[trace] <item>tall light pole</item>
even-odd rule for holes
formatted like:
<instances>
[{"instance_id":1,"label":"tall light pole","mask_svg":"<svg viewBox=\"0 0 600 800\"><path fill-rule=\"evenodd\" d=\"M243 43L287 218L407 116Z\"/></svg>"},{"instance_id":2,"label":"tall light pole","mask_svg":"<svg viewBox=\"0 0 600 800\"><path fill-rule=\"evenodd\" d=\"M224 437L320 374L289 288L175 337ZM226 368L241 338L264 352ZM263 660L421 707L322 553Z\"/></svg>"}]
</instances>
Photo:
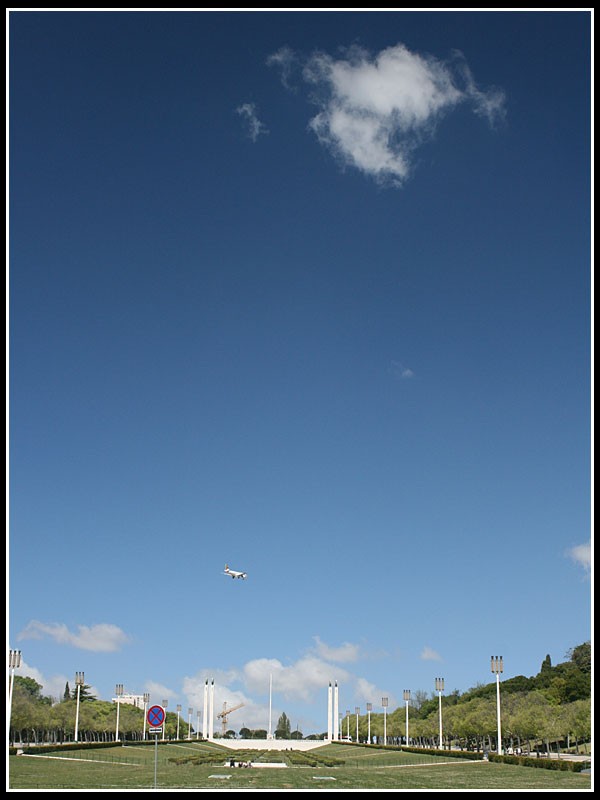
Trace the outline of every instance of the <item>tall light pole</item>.
<instances>
[{"instance_id":1,"label":"tall light pole","mask_svg":"<svg viewBox=\"0 0 600 800\"><path fill-rule=\"evenodd\" d=\"M168 704L168 700L163 698L162 705L165 710L165 717L163 725L163 729L162 740L166 739L165 738L166 726L167 719L166 710Z\"/></svg>"},{"instance_id":2,"label":"tall light pole","mask_svg":"<svg viewBox=\"0 0 600 800\"><path fill-rule=\"evenodd\" d=\"M350 735L350 710L346 710L347 728L347 740L349 741L351 740Z\"/></svg>"},{"instance_id":3,"label":"tall light pole","mask_svg":"<svg viewBox=\"0 0 600 800\"><path fill-rule=\"evenodd\" d=\"M410 745L409 744L409 716L408 718L409 710L409 703L411 695L410 690L403 690L403 696L406 706L406 730L405 734L406 742L406 746Z\"/></svg>"},{"instance_id":4,"label":"tall light pole","mask_svg":"<svg viewBox=\"0 0 600 800\"><path fill-rule=\"evenodd\" d=\"M123 684L116 684L116 688L115 690L117 701L117 707L116 730L115 741L119 741L119 726L120 704L120 699L123 694Z\"/></svg>"},{"instance_id":5,"label":"tall light pole","mask_svg":"<svg viewBox=\"0 0 600 800\"><path fill-rule=\"evenodd\" d=\"M12 700L15 674L15 669L20 668L21 662L21 650L9 650L9 668L11 671L9 686L9 711L8 715L9 737L10 740L10 725L12 706Z\"/></svg>"},{"instance_id":6,"label":"tall light pole","mask_svg":"<svg viewBox=\"0 0 600 800\"><path fill-rule=\"evenodd\" d=\"M368 702L366 705L368 719L368 723L367 742L369 745L371 742L371 719L372 703Z\"/></svg>"},{"instance_id":7,"label":"tall light pole","mask_svg":"<svg viewBox=\"0 0 600 800\"><path fill-rule=\"evenodd\" d=\"M387 717L388 697L382 697L381 705L382 705L384 713L384 732L383 736L384 740L384 745L388 744L387 743Z\"/></svg>"},{"instance_id":8,"label":"tall light pole","mask_svg":"<svg viewBox=\"0 0 600 800\"><path fill-rule=\"evenodd\" d=\"M197 722L196 735L196 739L199 739L201 723L200 721L201 719L201 713L199 709L197 711Z\"/></svg>"},{"instance_id":9,"label":"tall light pole","mask_svg":"<svg viewBox=\"0 0 600 800\"><path fill-rule=\"evenodd\" d=\"M442 708L441 697L444 690L444 678L435 678L435 686L438 693L439 699L439 748L442 749L443 748L442 739Z\"/></svg>"},{"instance_id":10,"label":"tall light pole","mask_svg":"<svg viewBox=\"0 0 600 800\"><path fill-rule=\"evenodd\" d=\"M144 703L144 709L143 732L143 740L147 739L146 738L146 723L147 709L149 701L150 695L149 693L144 693L143 697Z\"/></svg>"},{"instance_id":11,"label":"tall light pole","mask_svg":"<svg viewBox=\"0 0 600 800\"><path fill-rule=\"evenodd\" d=\"M75 672L75 683L77 688L76 699L76 715L74 737L74 741L78 743L79 708L80 698L80 692L81 688L84 684L84 672Z\"/></svg>"},{"instance_id":12,"label":"tall light pole","mask_svg":"<svg viewBox=\"0 0 600 800\"><path fill-rule=\"evenodd\" d=\"M193 709L192 707L188 707L188 734L187 738L189 739L193 738L191 736L192 725L191 724L191 718L193 713Z\"/></svg>"},{"instance_id":13,"label":"tall light pole","mask_svg":"<svg viewBox=\"0 0 600 800\"><path fill-rule=\"evenodd\" d=\"M356 741L358 744L359 740L359 719L360 709L359 707L355 707L356 721Z\"/></svg>"},{"instance_id":14,"label":"tall light pole","mask_svg":"<svg viewBox=\"0 0 600 800\"><path fill-rule=\"evenodd\" d=\"M177 704L176 708L177 714L177 725L176 736L176 740L179 740L179 729L180 713L182 709L182 708L181 704Z\"/></svg>"},{"instance_id":15,"label":"tall light pole","mask_svg":"<svg viewBox=\"0 0 600 800\"><path fill-rule=\"evenodd\" d=\"M274 738L272 732L272 673L270 673L269 682L269 709L268 728L267 739L271 740Z\"/></svg>"},{"instance_id":16,"label":"tall light pole","mask_svg":"<svg viewBox=\"0 0 600 800\"><path fill-rule=\"evenodd\" d=\"M498 738L497 749L498 755L502 753L501 715L500 706L500 674L503 673L503 656L491 656L491 672L496 674L497 702L497 736Z\"/></svg>"}]
</instances>

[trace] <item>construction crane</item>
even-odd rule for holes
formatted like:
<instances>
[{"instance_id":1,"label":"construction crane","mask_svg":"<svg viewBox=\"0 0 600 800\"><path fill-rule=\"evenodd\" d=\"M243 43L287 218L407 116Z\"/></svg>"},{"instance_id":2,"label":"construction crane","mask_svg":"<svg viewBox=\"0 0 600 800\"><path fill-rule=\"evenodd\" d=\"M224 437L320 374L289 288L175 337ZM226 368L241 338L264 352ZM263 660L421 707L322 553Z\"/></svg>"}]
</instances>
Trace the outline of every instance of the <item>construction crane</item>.
<instances>
[{"instance_id":1,"label":"construction crane","mask_svg":"<svg viewBox=\"0 0 600 800\"><path fill-rule=\"evenodd\" d=\"M217 714L217 718L220 718L222 723L222 735L225 736L227 729L228 716L234 711L244 706L244 703L239 703L239 704L229 708L227 708L227 704L225 701L223 704L223 710Z\"/></svg>"}]
</instances>

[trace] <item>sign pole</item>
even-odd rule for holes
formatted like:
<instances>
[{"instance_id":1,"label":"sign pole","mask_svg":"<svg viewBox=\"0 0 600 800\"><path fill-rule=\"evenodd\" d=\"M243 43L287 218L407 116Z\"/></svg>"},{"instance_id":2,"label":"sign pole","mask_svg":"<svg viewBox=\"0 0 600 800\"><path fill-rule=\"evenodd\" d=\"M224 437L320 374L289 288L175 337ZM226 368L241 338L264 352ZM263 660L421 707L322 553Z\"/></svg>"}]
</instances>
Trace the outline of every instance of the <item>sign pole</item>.
<instances>
[{"instance_id":1,"label":"sign pole","mask_svg":"<svg viewBox=\"0 0 600 800\"><path fill-rule=\"evenodd\" d=\"M156 791L157 785L157 763L158 741L158 737L159 736L155 735L155 744L154 773L154 788Z\"/></svg>"},{"instance_id":2,"label":"sign pole","mask_svg":"<svg viewBox=\"0 0 600 800\"><path fill-rule=\"evenodd\" d=\"M162 706L154 705L147 711L147 719L149 726L149 732L154 735L155 741L154 774L154 789L157 790L157 765L158 743L158 735L164 730L163 725L166 725L166 715L165 710Z\"/></svg>"}]
</instances>

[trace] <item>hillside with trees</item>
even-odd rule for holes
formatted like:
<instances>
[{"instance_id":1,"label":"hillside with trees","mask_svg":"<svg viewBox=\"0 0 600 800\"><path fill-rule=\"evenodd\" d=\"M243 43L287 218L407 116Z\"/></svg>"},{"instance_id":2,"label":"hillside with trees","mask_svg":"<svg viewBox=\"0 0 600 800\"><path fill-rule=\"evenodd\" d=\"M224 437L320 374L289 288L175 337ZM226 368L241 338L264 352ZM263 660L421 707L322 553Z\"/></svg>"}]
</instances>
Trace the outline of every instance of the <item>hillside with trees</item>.
<instances>
[{"instance_id":1,"label":"hillside with trees","mask_svg":"<svg viewBox=\"0 0 600 800\"><path fill-rule=\"evenodd\" d=\"M77 706L75 691L66 686L63 698L57 703L51 697L42 695L42 686L32 678L15 676L12 701L10 733L10 740L31 743L60 743L73 741ZM84 742L99 742L114 741L116 736L117 703L98 700L90 694L90 687L83 685L80 690L78 740ZM126 740L142 739L144 724L144 711L129 704L119 703L119 739ZM167 713L165 734L169 738L175 738L177 730L177 714ZM179 724L180 738L187 736L188 724L180 717Z\"/></svg>"},{"instance_id":2,"label":"hillside with trees","mask_svg":"<svg viewBox=\"0 0 600 800\"><path fill-rule=\"evenodd\" d=\"M502 732L505 746L531 747L545 741L547 750L553 742L555 747L568 748L591 739L591 643L586 642L570 650L564 662L553 666L549 655L545 656L536 675L528 677L520 675L501 681ZM43 687L32 678L16 676L14 682L10 731L11 741L30 742L64 742L73 740L76 711L75 691L67 685L62 699L58 701L42 694ZM496 685L495 681L472 688L461 695L457 689L442 696L443 737L445 746L449 745L480 749L497 747ZM95 699L90 693L90 687L84 686L80 689L79 741L114 741L116 732L116 704ZM412 694L409 710L409 745L439 747L439 698L417 689ZM141 739L144 725L144 711L122 702L120 706L119 739ZM388 744L406 744L406 725L405 706L401 705L385 717ZM302 733L292 730L289 718L282 712L276 727L276 738L300 738ZM382 742L384 725L382 713L370 713L370 736ZM177 731L177 714L168 711L166 723L166 738L175 738ZM359 717L359 739L367 741L369 720L365 714ZM266 731L243 730L245 737L266 738ZM180 717L179 724L180 739L188 736L188 724ZM353 739L357 735L354 715L349 729ZM347 721L343 720L342 728L345 735Z\"/></svg>"},{"instance_id":3,"label":"hillside with trees","mask_svg":"<svg viewBox=\"0 0 600 800\"><path fill-rule=\"evenodd\" d=\"M543 660L536 676L516 676L501 682L501 715L504 746L527 747L544 742L547 750L553 742L559 747L569 748L591 739L591 643L587 642L574 648L567 653L565 662L553 666L549 654ZM496 681L475 687L462 694L455 690L442 696L443 743L479 749L497 747ZM409 707L409 743L424 746L439 746L439 697L433 694L426 697L426 692L416 691ZM387 742L406 744L406 726L405 707L401 706L387 716ZM371 735L383 738L383 714L371 714ZM359 720L359 736L367 740L367 716Z\"/></svg>"}]
</instances>

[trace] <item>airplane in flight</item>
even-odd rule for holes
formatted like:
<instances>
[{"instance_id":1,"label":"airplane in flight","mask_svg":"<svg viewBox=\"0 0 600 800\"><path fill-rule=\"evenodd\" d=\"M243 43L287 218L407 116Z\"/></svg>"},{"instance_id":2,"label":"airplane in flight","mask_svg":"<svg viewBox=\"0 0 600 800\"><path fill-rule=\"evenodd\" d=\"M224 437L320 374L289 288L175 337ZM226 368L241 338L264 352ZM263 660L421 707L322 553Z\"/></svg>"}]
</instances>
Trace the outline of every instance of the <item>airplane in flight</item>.
<instances>
[{"instance_id":1,"label":"airplane in flight","mask_svg":"<svg viewBox=\"0 0 600 800\"><path fill-rule=\"evenodd\" d=\"M246 579L247 575L245 572L236 571L229 568L227 564L225 564L224 574L229 576L233 579Z\"/></svg>"}]
</instances>

